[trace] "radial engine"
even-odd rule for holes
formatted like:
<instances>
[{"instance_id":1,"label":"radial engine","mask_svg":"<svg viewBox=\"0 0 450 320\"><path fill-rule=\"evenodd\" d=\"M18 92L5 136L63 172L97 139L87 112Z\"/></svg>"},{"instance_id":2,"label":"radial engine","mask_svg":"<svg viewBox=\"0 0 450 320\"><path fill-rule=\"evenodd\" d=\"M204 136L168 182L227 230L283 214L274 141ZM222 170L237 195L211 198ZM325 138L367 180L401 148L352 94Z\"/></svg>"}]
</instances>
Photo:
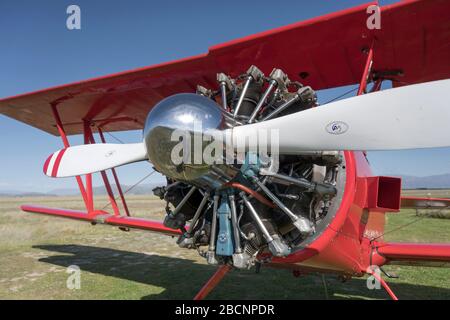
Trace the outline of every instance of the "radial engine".
<instances>
[{"instance_id":1,"label":"radial engine","mask_svg":"<svg viewBox=\"0 0 450 320\"><path fill-rule=\"evenodd\" d=\"M340 204L345 182L345 160L341 153L336 151L306 151L294 154L278 154L277 150L230 150L225 138L219 136L237 126L266 121L318 106L316 94L312 88L290 80L282 70L274 69L267 77L256 66L251 66L247 72L235 78L222 73L217 75L218 91L198 85L196 93L184 93L171 96L158 103L148 115L144 130L144 138L149 159L157 171L166 176L168 185L155 188L153 193L167 202L164 224L169 228L180 229L182 233L177 242L180 247L197 250L211 264L231 264L237 268L250 268L257 263L267 262L272 257L285 257L313 242L323 231L333 218ZM272 133L263 139L277 139ZM309 137L297 137L304 140Z\"/></svg>"}]
</instances>

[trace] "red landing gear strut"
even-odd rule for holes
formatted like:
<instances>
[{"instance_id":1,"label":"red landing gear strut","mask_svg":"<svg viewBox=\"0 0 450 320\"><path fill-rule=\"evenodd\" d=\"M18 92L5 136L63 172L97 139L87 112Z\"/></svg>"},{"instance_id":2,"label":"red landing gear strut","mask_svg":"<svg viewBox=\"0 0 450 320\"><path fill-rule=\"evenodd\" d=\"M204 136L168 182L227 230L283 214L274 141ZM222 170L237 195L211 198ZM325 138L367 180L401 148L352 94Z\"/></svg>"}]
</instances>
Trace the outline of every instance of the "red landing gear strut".
<instances>
[{"instance_id":1,"label":"red landing gear strut","mask_svg":"<svg viewBox=\"0 0 450 320\"><path fill-rule=\"evenodd\" d=\"M232 268L230 265L221 265L214 274L206 283L197 294L194 298L194 300L203 300L221 281L224 277Z\"/></svg>"},{"instance_id":2,"label":"red landing gear strut","mask_svg":"<svg viewBox=\"0 0 450 320\"><path fill-rule=\"evenodd\" d=\"M398 300L397 296L394 293L389 286L380 275L376 272L374 271L369 272L369 274L373 276L376 280L380 282L380 283L383 287L387 293L388 293L392 300Z\"/></svg>"}]
</instances>

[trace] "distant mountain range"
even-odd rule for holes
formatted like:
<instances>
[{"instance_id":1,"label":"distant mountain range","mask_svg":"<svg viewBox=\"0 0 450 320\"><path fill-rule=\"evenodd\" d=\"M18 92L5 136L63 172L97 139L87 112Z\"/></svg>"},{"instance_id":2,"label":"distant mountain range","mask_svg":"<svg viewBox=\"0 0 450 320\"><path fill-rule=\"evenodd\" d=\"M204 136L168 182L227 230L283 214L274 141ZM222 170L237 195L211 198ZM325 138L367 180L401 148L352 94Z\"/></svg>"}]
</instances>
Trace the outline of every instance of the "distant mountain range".
<instances>
[{"instance_id":1,"label":"distant mountain range","mask_svg":"<svg viewBox=\"0 0 450 320\"><path fill-rule=\"evenodd\" d=\"M420 188L437 189L450 188L450 173L445 174L421 177L411 176L406 176L396 175L402 177L402 189L416 189Z\"/></svg>"},{"instance_id":2,"label":"distant mountain range","mask_svg":"<svg viewBox=\"0 0 450 320\"><path fill-rule=\"evenodd\" d=\"M450 173L422 177L399 175L394 174L389 176L396 176L402 178L402 189L420 189L424 188L429 189L439 189L450 188ZM27 192L13 191L15 190L0 191L0 197L9 197L14 196L21 197L44 196L67 196L80 194L78 188L62 188L60 189L55 189L45 193L31 191ZM122 185L122 191L130 190L126 194L135 195L153 195L152 189L165 183L161 182L159 183L144 184L133 187L126 185ZM95 195L105 195L106 191L103 186L93 187ZM118 194L116 185L114 183L112 186L114 194Z\"/></svg>"},{"instance_id":3,"label":"distant mountain range","mask_svg":"<svg viewBox=\"0 0 450 320\"><path fill-rule=\"evenodd\" d=\"M76 188L61 188L59 189L55 189L45 193L39 192L24 192L16 191L12 190L0 191L0 197L12 197L10 196L23 197L55 196L65 196L78 195L80 191ZM163 181L161 183L142 184L134 187L127 185L122 185L122 191L129 195L153 195L152 189L158 186L164 185ZM93 191L95 195L105 195L107 194L104 186L93 187ZM115 195L118 195L118 191L116 185L114 184L111 186Z\"/></svg>"}]
</instances>

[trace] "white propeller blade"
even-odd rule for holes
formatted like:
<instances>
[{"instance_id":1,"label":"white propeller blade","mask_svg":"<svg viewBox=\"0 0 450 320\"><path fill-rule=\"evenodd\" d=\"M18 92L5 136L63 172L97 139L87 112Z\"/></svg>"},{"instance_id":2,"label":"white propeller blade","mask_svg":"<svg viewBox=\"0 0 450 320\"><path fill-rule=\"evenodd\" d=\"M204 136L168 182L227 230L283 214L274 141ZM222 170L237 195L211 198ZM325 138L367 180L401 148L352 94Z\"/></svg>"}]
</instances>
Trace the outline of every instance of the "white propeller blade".
<instances>
[{"instance_id":1,"label":"white propeller blade","mask_svg":"<svg viewBox=\"0 0 450 320\"><path fill-rule=\"evenodd\" d=\"M268 121L236 127L232 129L233 145L237 148L238 141L244 137L249 138L260 130L279 130L279 152L295 154L300 151L309 150L378 150L409 149L450 146L450 79L396 88L346 99ZM255 147L256 141L246 142L246 147Z\"/></svg>"},{"instance_id":2,"label":"white propeller blade","mask_svg":"<svg viewBox=\"0 0 450 320\"><path fill-rule=\"evenodd\" d=\"M43 169L45 174L52 177L65 177L76 176L101 171L126 164L148 159L146 148L144 143L123 144L104 144L92 144L75 146L60 150L52 154L45 163Z\"/></svg>"}]
</instances>

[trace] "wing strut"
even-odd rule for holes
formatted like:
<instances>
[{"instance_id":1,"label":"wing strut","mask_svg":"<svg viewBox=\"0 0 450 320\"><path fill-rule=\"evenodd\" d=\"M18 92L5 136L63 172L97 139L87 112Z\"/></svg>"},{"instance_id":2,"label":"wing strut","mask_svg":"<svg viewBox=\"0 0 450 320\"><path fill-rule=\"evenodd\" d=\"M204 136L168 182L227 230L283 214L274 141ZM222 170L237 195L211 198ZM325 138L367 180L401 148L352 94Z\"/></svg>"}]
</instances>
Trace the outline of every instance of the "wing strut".
<instances>
[{"instance_id":1,"label":"wing strut","mask_svg":"<svg viewBox=\"0 0 450 320\"><path fill-rule=\"evenodd\" d=\"M86 207L86 211L52 208L30 205L23 205L21 208L23 211L89 222L93 224L103 224L115 226L122 230L127 230L132 228L150 231L173 236L181 235L180 230L176 230L165 227L162 222L139 218L131 217L116 171L111 169L119 195L116 198L105 170L100 172L109 199L109 203L112 207L113 215L103 210L96 210L94 206L94 197L92 185L92 174L86 174L84 183L81 176L76 176L79 189ZM60 135L65 148L69 148L70 146L64 127L57 109L56 104L52 104L52 108L56 126ZM96 144L90 122L85 121L84 126L84 144ZM97 127L101 142L106 143L101 126ZM121 215L121 211L116 201L120 197L125 213Z\"/></svg>"},{"instance_id":2,"label":"wing strut","mask_svg":"<svg viewBox=\"0 0 450 320\"><path fill-rule=\"evenodd\" d=\"M92 174L86 174L83 182L82 176L76 176L76 180L83 200L86 208L86 212L79 212L73 216L68 216L66 210L62 209L51 209L49 208L43 209L39 207L28 206L24 206L21 208L25 211L48 214L90 221L94 214L98 214L100 212L107 215L107 212L100 210L101 211L95 210L94 203L94 197L92 183ZM122 217L121 210L116 200L121 199L122 204L125 216L130 217L130 212L118 177L114 167L111 171L119 194L116 198L115 196L106 171L102 171L100 172L109 200L109 205L111 205L115 217ZM52 103L52 109L56 127L65 148L69 148L70 144L64 126L57 108L58 103ZM85 145L96 143L90 122L88 120L84 120L84 126L83 135ZM103 144L106 142L101 126L98 126L97 129L100 139ZM49 165L47 160L45 167ZM107 221L112 221L111 219Z\"/></svg>"}]
</instances>

